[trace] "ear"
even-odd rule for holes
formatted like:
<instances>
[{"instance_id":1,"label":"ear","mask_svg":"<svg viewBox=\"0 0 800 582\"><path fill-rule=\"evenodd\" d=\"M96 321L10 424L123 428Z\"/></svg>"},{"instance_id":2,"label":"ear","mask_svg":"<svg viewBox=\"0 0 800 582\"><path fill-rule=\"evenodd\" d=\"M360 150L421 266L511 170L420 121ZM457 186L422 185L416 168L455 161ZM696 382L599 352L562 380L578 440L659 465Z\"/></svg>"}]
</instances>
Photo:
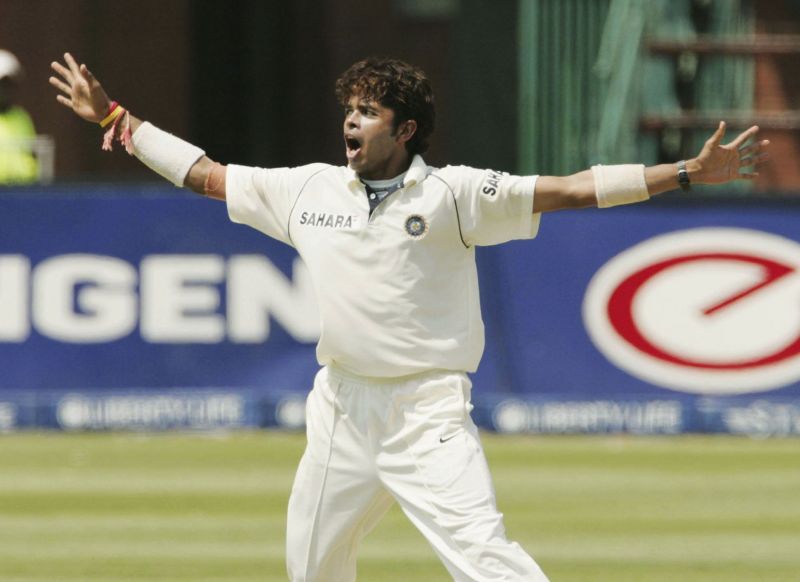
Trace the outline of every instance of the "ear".
<instances>
[{"instance_id":1,"label":"ear","mask_svg":"<svg viewBox=\"0 0 800 582\"><path fill-rule=\"evenodd\" d=\"M396 138L399 143L406 143L412 138L415 133L417 129L417 122L412 119L402 122L398 127L396 133Z\"/></svg>"}]
</instances>

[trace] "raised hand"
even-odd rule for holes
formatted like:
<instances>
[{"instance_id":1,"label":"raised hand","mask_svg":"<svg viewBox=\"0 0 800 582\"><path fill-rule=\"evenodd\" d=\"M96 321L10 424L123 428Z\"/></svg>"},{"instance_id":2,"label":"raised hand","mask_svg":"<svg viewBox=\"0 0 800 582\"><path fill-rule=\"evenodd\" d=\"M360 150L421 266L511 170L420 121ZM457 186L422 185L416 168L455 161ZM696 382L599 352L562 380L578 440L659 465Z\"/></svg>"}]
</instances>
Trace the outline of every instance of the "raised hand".
<instances>
[{"instance_id":1,"label":"raised hand","mask_svg":"<svg viewBox=\"0 0 800 582\"><path fill-rule=\"evenodd\" d=\"M725 135L726 125L723 120L715 132L706 142L699 155L694 161L700 166L693 179L700 183L715 184L723 183L738 179L754 179L758 174L753 168L759 164L767 160L769 155L766 149L769 144L768 140L754 141L748 144L748 140L756 137L759 130L758 126L753 126L741 133L730 143L722 145L721 141ZM752 168L745 172L745 168Z\"/></svg>"},{"instance_id":2,"label":"raised hand","mask_svg":"<svg viewBox=\"0 0 800 582\"><path fill-rule=\"evenodd\" d=\"M88 121L98 123L107 116L111 102L108 96L100 84L84 64L79 65L69 52L64 54L65 66L58 62L51 63L51 67L61 78L50 76L49 83L64 93L56 95L58 102L71 109L82 118Z\"/></svg>"}]
</instances>

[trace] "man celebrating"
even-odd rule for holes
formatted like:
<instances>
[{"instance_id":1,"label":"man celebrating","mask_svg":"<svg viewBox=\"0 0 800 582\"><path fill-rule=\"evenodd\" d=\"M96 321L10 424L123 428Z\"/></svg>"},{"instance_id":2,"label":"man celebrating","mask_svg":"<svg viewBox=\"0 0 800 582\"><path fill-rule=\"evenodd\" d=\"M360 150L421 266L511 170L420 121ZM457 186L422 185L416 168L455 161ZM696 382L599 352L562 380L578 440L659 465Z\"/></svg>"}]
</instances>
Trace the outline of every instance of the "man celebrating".
<instances>
[{"instance_id":1,"label":"man celebrating","mask_svg":"<svg viewBox=\"0 0 800 582\"><path fill-rule=\"evenodd\" d=\"M766 159L766 140L746 145L759 129L753 126L727 145L721 143L725 130L723 122L696 158L675 164L600 166L567 177L519 176L464 167L432 168L421 159L434 126L434 97L423 71L394 59L370 59L353 64L336 82L336 94L344 109L343 137L347 167L315 164L294 168L265 169L215 163L200 149L137 118L109 98L89 70L67 54L50 81L61 92L56 99L83 118L106 127L106 149L117 139L146 165L175 184L226 202L230 217L296 248L312 274L323 326L316 353L321 367L307 402L307 447L298 469L289 504L286 560L291 581L355 581L357 546L395 501L428 540L455 581L543 581L547 579L533 559L517 544L507 540L477 430L470 416L470 382L466 374L476 370L485 344L479 305L475 247L535 237L542 212L593 206L607 207L646 200L650 196L695 183L722 183L755 175L741 171Z\"/></svg>"}]
</instances>

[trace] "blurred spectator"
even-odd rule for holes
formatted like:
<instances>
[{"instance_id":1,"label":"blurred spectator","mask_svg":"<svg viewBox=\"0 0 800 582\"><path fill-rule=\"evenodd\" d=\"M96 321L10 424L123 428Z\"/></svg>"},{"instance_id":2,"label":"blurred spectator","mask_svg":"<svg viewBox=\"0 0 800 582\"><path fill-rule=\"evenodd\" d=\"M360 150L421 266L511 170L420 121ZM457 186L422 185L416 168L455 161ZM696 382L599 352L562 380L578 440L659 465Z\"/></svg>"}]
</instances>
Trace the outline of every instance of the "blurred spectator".
<instances>
[{"instance_id":1,"label":"blurred spectator","mask_svg":"<svg viewBox=\"0 0 800 582\"><path fill-rule=\"evenodd\" d=\"M0 49L0 184L17 184L35 182L38 176L38 164L32 153L33 141L37 135L31 118L23 108L15 104L16 93L23 76L23 70L19 61L11 52Z\"/></svg>"}]
</instances>

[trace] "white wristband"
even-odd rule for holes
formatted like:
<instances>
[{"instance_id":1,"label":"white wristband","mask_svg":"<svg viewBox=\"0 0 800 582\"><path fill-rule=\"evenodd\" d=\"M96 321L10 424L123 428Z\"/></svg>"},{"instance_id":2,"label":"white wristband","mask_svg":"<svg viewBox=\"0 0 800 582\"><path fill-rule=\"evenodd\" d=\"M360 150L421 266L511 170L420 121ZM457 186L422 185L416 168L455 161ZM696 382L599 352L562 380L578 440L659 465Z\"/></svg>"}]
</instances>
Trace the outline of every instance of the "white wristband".
<instances>
[{"instance_id":1,"label":"white wristband","mask_svg":"<svg viewBox=\"0 0 800 582\"><path fill-rule=\"evenodd\" d=\"M193 165L205 154L203 150L175 136L157 128L149 122L143 122L132 136L133 154L148 167L177 186L183 187L185 178Z\"/></svg>"},{"instance_id":2,"label":"white wristband","mask_svg":"<svg viewBox=\"0 0 800 582\"><path fill-rule=\"evenodd\" d=\"M626 164L628 165L612 165L608 166L596 165L591 168L593 175L597 200L599 208L604 208L643 201L650 198L645 178L644 165Z\"/></svg>"}]
</instances>

